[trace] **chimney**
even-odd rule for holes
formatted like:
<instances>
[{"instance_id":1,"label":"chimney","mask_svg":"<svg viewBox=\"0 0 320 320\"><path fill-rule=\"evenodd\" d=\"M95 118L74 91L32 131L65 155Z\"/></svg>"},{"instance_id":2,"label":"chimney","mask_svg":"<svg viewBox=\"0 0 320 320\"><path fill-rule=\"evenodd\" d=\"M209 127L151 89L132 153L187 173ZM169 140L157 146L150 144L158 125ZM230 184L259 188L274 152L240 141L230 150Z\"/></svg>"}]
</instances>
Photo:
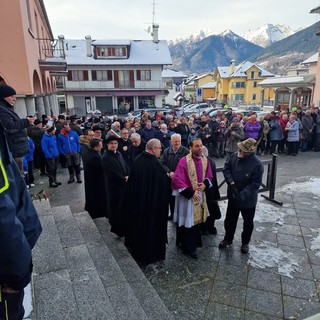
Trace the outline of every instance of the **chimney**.
<instances>
[{"instance_id":1,"label":"chimney","mask_svg":"<svg viewBox=\"0 0 320 320\"><path fill-rule=\"evenodd\" d=\"M159 25L157 24L153 24L152 27L152 31L153 41L154 43L158 43L159 42L158 35Z\"/></svg>"},{"instance_id":2,"label":"chimney","mask_svg":"<svg viewBox=\"0 0 320 320\"><path fill-rule=\"evenodd\" d=\"M64 39L65 41L64 35L59 35L58 38L58 46L59 56L64 59L65 58L64 43Z\"/></svg>"},{"instance_id":3,"label":"chimney","mask_svg":"<svg viewBox=\"0 0 320 320\"><path fill-rule=\"evenodd\" d=\"M87 57L91 57L92 56L92 52L91 48L92 40L90 35L86 35L88 36L85 36L86 44Z\"/></svg>"},{"instance_id":4,"label":"chimney","mask_svg":"<svg viewBox=\"0 0 320 320\"><path fill-rule=\"evenodd\" d=\"M230 63L230 75L234 73L235 65L235 60L231 60Z\"/></svg>"}]
</instances>

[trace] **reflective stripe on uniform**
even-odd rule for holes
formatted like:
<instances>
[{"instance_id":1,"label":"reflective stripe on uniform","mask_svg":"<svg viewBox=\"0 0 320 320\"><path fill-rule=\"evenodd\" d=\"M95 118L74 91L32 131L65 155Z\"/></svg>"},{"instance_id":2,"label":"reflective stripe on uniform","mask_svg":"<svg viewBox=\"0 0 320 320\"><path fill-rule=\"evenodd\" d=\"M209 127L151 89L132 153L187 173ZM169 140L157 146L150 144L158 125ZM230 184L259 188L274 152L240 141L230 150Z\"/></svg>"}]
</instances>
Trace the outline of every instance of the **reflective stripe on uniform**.
<instances>
[{"instance_id":1,"label":"reflective stripe on uniform","mask_svg":"<svg viewBox=\"0 0 320 320\"><path fill-rule=\"evenodd\" d=\"M9 183L7 175L5 170L1 158L0 161L0 194L9 188Z\"/></svg>"}]
</instances>

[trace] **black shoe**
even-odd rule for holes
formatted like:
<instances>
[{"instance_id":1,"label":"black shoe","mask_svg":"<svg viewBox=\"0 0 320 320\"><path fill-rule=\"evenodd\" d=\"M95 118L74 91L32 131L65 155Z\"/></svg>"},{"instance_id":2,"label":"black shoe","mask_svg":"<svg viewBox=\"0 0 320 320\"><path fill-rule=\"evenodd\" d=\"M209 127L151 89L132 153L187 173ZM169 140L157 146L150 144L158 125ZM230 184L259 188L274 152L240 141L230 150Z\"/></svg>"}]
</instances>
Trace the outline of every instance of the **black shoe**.
<instances>
[{"instance_id":1,"label":"black shoe","mask_svg":"<svg viewBox=\"0 0 320 320\"><path fill-rule=\"evenodd\" d=\"M219 244L219 249L223 249L226 248L226 247L231 245L232 243L232 241L228 241L224 239L225 240L222 240Z\"/></svg>"},{"instance_id":2,"label":"black shoe","mask_svg":"<svg viewBox=\"0 0 320 320\"><path fill-rule=\"evenodd\" d=\"M189 256L193 259L198 259L198 255L196 251L193 251L189 253Z\"/></svg>"},{"instance_id":3,"label":"black shoe","mask_svg":"<svg viewBox=\"0 0 320 320\"><path fill-rule=\"evenodd\" d=\"M249 245L247 244L242 244L241 249L241 253L246 254L249 252Z\"/></svg>"},{"instance_id":4,"label":"black shoe","mask_svg":"<svg viewBox=\"0 0 320 320\"><path fill-rule=\"evenodd\" d=\"M208 231L210 234L216 235L217 234L217 230L216 227L211 227L213 228L209 228Z\"/></svg>"},{"instance_id":5,"label":"black shoe","mask_svg":"<svg viewBox=\"0 0 320 320\"><path fill-rule=\"evenodd\" d=\"M48 185L52 188L54 188L59 187L57 186L59 185L54 182L53 182Z\"/></svg>"},{"instance_id":6,"label":"black shoe","mask_svg":"<svg viewBox=\"0 0 320 320\"><path fill-rule=\"evenodd\" d=\"M62 185L62 183L58 181L55 181L55 184L59 185L57 186Z\"/></svg>"},{"instance_id":7,"label":"black shoe","mask_svg":"<svg viewBox=\"0 0 320 320\"><path fill-rule=\"evenodd\" d=\"M77 183L82 183L81 176L77 176Z\"/></svg>"},{"instance_id":8,"label":"black shoe","mask_svg":"<svg viewBox=\"0 0 320 320\"><path fill-rule=\"evenodd\" d=\"M74 177L70 177L70 178L67 183L70 184L74 182L75 181Z\"/></svg>"}]
</instances>

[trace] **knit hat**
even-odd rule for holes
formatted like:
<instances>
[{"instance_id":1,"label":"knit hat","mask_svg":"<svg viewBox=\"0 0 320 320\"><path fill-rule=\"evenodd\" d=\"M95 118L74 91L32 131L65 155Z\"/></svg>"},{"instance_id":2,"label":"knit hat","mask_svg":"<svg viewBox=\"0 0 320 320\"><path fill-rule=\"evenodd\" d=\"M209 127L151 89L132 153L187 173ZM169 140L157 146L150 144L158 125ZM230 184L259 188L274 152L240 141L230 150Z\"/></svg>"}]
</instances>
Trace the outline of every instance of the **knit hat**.
<instances>
[{"instance_id":1,"label":"knit hat","mask_svg":"<svg viewBox=\"0 0 320 320\"><path fill-rule=\"evenodd\" d=\"M45 128L45 131L49 133L50 133L55 129L55 125L53 124L47 124Z\"/></svg>"},{"instance_id":2,"label":"knit hat","mask_svg":"<svg viewBox=\"0 0 320 320\"><path fill-rule=\"evenodd\" d=\"M257 141L256 140L252 138L249 138L245 140L237 143L238 148L247 153L253 153L256 149L257 145Z\"/></svg>"},{"instance_id":3,"label":"knit hat","mask_svg":"<svg viewBox=\"0 0 320 320\"><path fill-rule=\"evenodd\" d=\"M16 90L11 87L5 84L0 84L0 99L1 99L15 95L16 95Z\"/></svg>"}]
</instances>

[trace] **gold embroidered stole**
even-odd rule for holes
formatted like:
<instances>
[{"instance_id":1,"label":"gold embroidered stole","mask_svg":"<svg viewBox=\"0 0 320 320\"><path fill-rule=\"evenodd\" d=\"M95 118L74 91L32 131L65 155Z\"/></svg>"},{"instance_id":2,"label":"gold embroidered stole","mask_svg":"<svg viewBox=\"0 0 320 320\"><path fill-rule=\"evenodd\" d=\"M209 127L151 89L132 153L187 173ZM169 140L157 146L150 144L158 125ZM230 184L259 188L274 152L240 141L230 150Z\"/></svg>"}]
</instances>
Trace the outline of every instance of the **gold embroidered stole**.
<instances>
[{"instance_id":1,"label":"gold embroidered stole","mask_svg":"<svg viewBox=\"0 0 320 320\"><path fill-rule=\"evenodd\" d=\"M208 216L206 201L205 193L203 190L202 195L202 204L199 203L201 202L197 202L192 198L193 205L194 225L204 222L205 222ZM192 158L192 154L191 152L187 155L186 159L188 174L190 180L193 188L195 191L198 187L198 181L197 174L194 162ZM207 165L207 161L208 161L206 157L201 157L202 167L202 175L203 179L205 178L206 174Z\"/></svg>"}]
</instances>

